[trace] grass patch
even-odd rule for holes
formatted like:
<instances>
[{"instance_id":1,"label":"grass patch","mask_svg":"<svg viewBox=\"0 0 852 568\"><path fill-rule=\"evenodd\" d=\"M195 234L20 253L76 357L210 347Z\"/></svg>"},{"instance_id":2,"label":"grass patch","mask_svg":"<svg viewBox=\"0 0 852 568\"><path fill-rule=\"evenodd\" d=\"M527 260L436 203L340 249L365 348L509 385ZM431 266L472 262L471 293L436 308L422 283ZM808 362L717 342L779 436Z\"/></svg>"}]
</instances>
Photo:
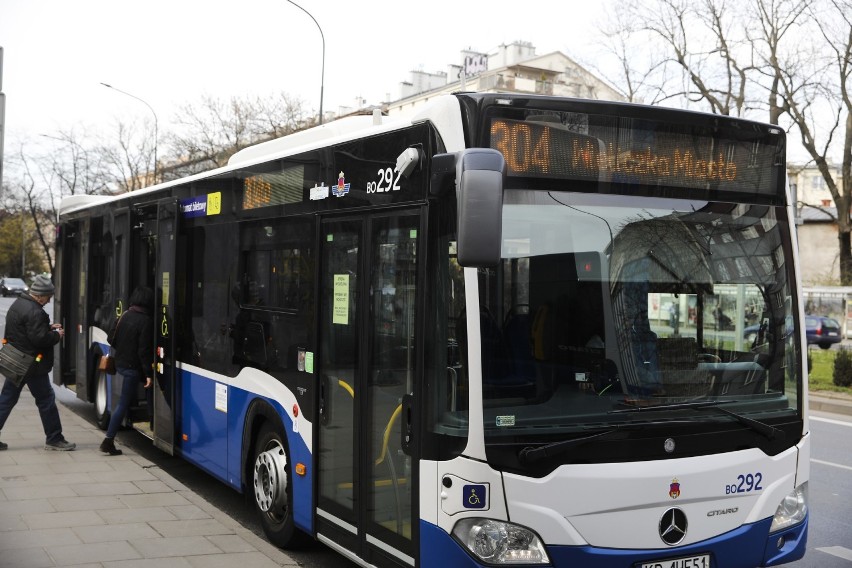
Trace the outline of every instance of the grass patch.
<instances>
[{"instance_id":1,"label":"grass patch","mask_svg":"<svg viewBox=\"0 0 852 568\"><path fill-rule=\"evenodd\" d=\"M809 389L812 391L829 391L846 393L852 395L852 388L835 385L833 381L833 376L834 360L837 350L808 349L808 353L811 359L812 365L809 375Z\"/></svg>"}]
</instances>

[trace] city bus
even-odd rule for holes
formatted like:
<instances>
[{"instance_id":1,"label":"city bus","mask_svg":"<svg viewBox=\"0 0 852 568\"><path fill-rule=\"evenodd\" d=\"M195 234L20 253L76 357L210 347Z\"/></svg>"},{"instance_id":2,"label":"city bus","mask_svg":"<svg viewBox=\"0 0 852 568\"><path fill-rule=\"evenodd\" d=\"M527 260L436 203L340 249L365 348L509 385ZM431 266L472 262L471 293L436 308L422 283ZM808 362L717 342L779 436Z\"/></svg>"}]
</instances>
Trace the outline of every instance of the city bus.
<instances>
[{"instance_id":1,"label":"city bus","mask_svg":"<svg viewBox=\"0 0 852 568\"><path fill-rule=\"evenodd\" d=\"M786 185L784 131L778 127L730 117L610 102L508 94L460 93L438 97L407 115L350 117L241 150L224 167L118 196L70 196L63 201L57 237L55 318L68 330L55 360L54 379L75 389L105 427L121 383L97 368L108 348L107 332L138 284L155 290L155 382L148 392L140 387L128 421L165 452L183 458L247 497L271 543L287 548L318 540L362 566L562 566L644 568L748 568L786 563L804 556L807 537L810 442L802 301L793 213Z\"/></svg>"}]
</instances>

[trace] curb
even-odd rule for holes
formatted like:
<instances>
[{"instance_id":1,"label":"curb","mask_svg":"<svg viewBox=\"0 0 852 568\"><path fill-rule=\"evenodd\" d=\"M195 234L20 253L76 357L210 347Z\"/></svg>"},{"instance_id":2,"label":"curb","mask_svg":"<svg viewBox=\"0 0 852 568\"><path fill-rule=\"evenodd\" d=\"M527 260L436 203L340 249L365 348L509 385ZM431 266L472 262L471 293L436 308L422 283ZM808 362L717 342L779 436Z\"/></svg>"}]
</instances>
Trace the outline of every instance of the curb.
<instances>
[{"instance_id":1,"label":"curb","mask_svg":"<svg viewBox=\"0 0 852 568\"><path fill-rule=\"evenodd\" d=\"M809 410L852 416L852 399L842 396L838 396L828 393L816 395L809 394Z\"/></svg>"}]
</instances>

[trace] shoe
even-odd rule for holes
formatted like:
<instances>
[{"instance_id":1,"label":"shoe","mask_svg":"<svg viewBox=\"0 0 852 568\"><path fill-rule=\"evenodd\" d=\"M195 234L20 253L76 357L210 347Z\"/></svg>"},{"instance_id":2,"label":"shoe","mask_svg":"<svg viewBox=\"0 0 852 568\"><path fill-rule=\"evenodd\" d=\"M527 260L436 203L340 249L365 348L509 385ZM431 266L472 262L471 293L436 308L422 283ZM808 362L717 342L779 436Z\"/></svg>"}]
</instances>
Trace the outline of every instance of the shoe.
<instances>
[{"instance_id":1,"label":"shoe","mask_svg":"<svg viewBox=\"0 0 852 568\"><path fill-rule=\"evenodd\" d=\"M110 438L105 438L101 444L99 448L100 451L106 453L111 456L120 455L122 454L122 451L116 448L114 444L114 440Z\"/></svg>"},{"instance_id":2,"label":"shoe","mask_svg":"<svg viewBox=\"0 0 852 568\"><path fill-rule=\"evenodd\" d=\"M6 450L8 448L8 444L4 443L5 442L0 441L0 451Z\"/></svg>"},{"instance_id":3,"label":"shoe","mask_svg":"<svg viewBox=\"0 0 852 568\"><path fill-rule=\"evenodd\" d=\"M59 441L51 443L46 443L44 447L45 450L64 451L71 451L75 449L77 444L71 443L64 439L59 440Z\"/></svg>"}]
</instances>

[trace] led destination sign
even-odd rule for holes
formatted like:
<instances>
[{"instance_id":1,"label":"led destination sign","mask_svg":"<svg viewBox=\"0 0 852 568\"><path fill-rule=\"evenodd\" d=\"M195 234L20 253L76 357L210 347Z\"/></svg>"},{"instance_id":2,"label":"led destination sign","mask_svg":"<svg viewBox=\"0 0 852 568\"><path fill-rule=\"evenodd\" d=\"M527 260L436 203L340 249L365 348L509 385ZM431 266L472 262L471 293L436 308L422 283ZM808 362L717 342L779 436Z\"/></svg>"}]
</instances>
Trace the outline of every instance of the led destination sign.
<instances>
[{"instance_id":1,"label":"led destination sign","mask_svg":"<svg viewBox=\"0 0 852 568\"><path fill-rule=\"evenodd\" d=\"M576 132L559 123L510 120L501 118L492 120L490 130L490 146L504 154L508 176L544 177L604 182L618 182L766 193L776 193L774 172L778 147L774 144L764 144L762 140L740 141L665 129L669 125L659 124L660 129L652 130L610 125L584 127L590 134Z\"/></svg>"}]
</instances>

